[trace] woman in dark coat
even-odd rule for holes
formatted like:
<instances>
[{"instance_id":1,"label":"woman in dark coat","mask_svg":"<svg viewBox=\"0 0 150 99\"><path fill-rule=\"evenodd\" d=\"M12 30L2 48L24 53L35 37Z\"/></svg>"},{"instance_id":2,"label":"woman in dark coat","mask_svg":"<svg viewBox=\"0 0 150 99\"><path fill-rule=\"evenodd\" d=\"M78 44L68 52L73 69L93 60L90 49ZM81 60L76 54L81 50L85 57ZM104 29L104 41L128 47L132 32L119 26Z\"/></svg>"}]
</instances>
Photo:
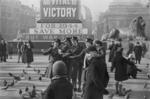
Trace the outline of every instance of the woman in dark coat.
<instances>
[{"instance_id":1,"label":"woman in dark coat","mask_svg":"<svg viewBox=\"0 0 150 99\"><path fill-rule=\"evenodd\" d=\"M115 73L116 87L116 94L117 94L121 95L122 93L121 94L122 84L121 86L122 81L128 80L127 67L127 65L133 65L135 64L131 62L126 59L122 56L123 48L121 48L121 47L117 49L116 54L113 60L111 70L112 72L115 68Z\"/></svg>"},{"instance_id":2,"label":"woman in dark coat","mask_svg":"<svg viewBox=\"0 0 150 99\"><path fill-rule=\"evenodd\" d=\"M105 68L105 63L101 57L97 57L96 53L97 54L96 48L93 47L94 48L90 47L92 48L89 48L88 52L90 55L88 56L92 58L87 58L91 61L88 67L87 68L86 78L85 87L84 98L82 99L103 99L103 93L105 88L104 87Z\"/></svg>"},{"instance_id":3,"label":"woman in dark coat","mask_svg":"<svg viewBox=\"0 0 150 99\"><path fill-rule=\"evenodd\" d=\"M9 44L8 45L8 54L10 57L11 60L12 58L14 48L12 43L11 43Z\"/></svg>"},{"instance_id":4,"label":"woman in dark coat","mask_svg":"<svg viewBox=\"0 0 150 99\"><path fill-rule=\"evenodd\" d=\"M135 47L134 46L134 50L135 56L136 64L139 63L140 65L142 54L142 50L143 52L142 47L138 41Z\"/></svg>"},{"instance_id":5,"label":"woman in dark coat","mask_svg":"<svg viewBox=\"0 0 150 99\"><path fill-rule=\"evenodd\" d=\"M26 42L23 42L22 46L21 47L22 59L22 63L25 63L23 64L27 63L27 55L26 54L27 50L27 46Z\"/></svg>"},{"instance_id":6,"label":"woman in dark coat","mask_svg":"<svg viewBox=\"0 0 150 99\"><path fill-rule=\"evenodd\" d=\"M26 54L27 60L27 65L28 69L30 67L32 66L30 66L33 61L33 56L32 47L28 41L27 46Z\"/></svg>"},{"instance_id":7,"label":"woman in dark coat","mask_svg":"<svg viewBox=\"0 0 150 99\"><path fill-rule=\"evenodd\" d=\"M106 56L106 51L104 47L102 42L98 40L95 40L95 44L94 44L96 47L97 51L99 55L99 57L101 57L105 63L104 67L105 65L105 78L104 80L105 84L104 86L106 89L109 81L109 75L107 69ZM110 93L105 89L104 94L106 94L106 95Z\"/></svg>"}]
</instances>

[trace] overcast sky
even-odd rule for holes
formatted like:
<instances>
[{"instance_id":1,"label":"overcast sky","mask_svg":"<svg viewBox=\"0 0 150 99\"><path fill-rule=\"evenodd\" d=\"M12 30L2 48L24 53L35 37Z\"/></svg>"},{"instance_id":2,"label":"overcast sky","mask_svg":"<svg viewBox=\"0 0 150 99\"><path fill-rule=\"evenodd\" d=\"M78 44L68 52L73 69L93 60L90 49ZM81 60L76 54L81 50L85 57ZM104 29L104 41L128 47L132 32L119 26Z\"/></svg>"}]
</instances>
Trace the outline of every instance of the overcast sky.
<instances>
[{"instance_id":1,"label":"overcast sky","mask_svg":"<svg viewBox=\"0 0 150 99\"><path fill-rule=\"evenodd\" d=\"M82 4L88 6L91 10L93 14L93 15L95 18L98 14L99 15L100 12L105 11L108 7L109 3L113 1L114 0L81 0ZM22 3L30 6L33 4L34 6L39 7L39 4L40 0L20 0Z\"/></svg>"}]
</instances>

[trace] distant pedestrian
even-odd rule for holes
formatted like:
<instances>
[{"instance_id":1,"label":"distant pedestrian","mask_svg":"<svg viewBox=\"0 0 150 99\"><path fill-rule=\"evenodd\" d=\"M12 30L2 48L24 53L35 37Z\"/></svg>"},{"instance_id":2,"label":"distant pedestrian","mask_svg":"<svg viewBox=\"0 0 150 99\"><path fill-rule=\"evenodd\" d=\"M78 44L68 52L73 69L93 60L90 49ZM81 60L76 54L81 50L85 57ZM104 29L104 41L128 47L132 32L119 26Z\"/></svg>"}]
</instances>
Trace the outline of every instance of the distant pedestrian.
<instances>
[{"instance_id":1,"label":"distant pedestrian","mask_svg":"<svg viewBox=\"0 0 150 99\"><path fill-rule=\"evenodd\" d=\"M7 41L5 41L6 47L6 59L10 58L9 57L9 45Z\"/></svg>"},{"instance_id":2,"label":"distant pedestrian","mask_svg":"<svg viewBox=\"0 0 150 99\"><path fill-rule=\"evenodd\" d=\"M13 51L14 51L14 47L12 43L8 43L8 54L10 59L12 59Z\"/></svg>"},{"instance_id":3,"label":"distant pedestrian","mask_svg":"<svg viewBox=\"0 0 150 99\"><path fill-rule=\"evenodd\" d=\"M147 47L146 42L143 42L142 45L142 56L143 58L148 50Z\"/></svg>"},{"instance_id":4,"label":"distant pedestrian","mask_svg":"<svg viewBox=\"0 0 150 99\"><path fill-rule=\"evenodd\" d=\"M6 62L7 51L7 47L5 41L6 40L1 40L0 48L1 46L0 50L1 48L1 60L2 62Z\"/></svg>"},{"instance_id":5,"label":"distant pedestrian","mask_svg":"<svg viewBox=\"0 0 150 99\"><path fill-rule=\"evenodd\" d=\"M140 44L140 42L137 42L134 48L135 58L136 64L139 63L140 64L141 63L142 53L143 52L142 47Z\"/></svg>"},{"instance_id":6,"label":"distant pedestrian","mask_svg":"<svg viewBox=\"0 0 150 99\"><path fill-rule=\"evenodd\" d=\"M21 47L21 53L22 59L22 63L25 63L23 64L27 63L27 54L26 56L27 52L27 43L25 42L24 41Z\"/></svg>"},{"instance_id":7,"label":"distant pedestrian","mask_svg":"<svg viewBox=\"0 0 150 99\"><path fill-rule=\"evenodd\" d=\"M18 59L18 63L20 63L20 59L22 58L22 53L21 48L23 44L24 43L20 40L19 42L18 40L17 47Z\"/></svg>"},{"instance_id":8,"label":"distant pedestrian","mask_svg":"<svg viewBox=\"0 0 150 99\"><path fill-rule=\"evenodd\" d=\"M110 52L109 55L109 60L107 61L112 62L113 57L114 53L114 49L115 43L116 42L112 41L110 46L109 47Z\"/></svg>"},{"instance_id":9,"label":"distant pedestrian","mask_svg":"<svg viewBox=\"0 0 150 99\"><path fill-rule=\"evenodd\" d=\"M27 60L27 67L30 68L31 66L32 61L33 63L33 55L32 46L28 41L27 46L26 54Z\"/></svg>"},{"instance_id":10,"label":"distant pedestrian","mask_svg":"<svg viewBox=\"0 0 150 99\"><path fill-rule=\"evenodd\" d=\"M30 44L30 48L33 49L34 47L34 45L32 41L30 40L27 42Z\"/></svg>"},{"instance_id":11,"label":"distant pedestrian","mask_svg":"<svg viewBox=\"0 0 150 99\"><path fill-rule=\"evenodd\" d=\"M1 40L0 43L0 62L2 62L2 49Z\"/></svg>"},{"instance_id":12,"label":"distant pedestrian","mask_svg":"<svg viewBox=\"0 0 150 99\"><path fill-rule=\"evenodd\" d=\"M134 45L133 42L129 41L129 46L128 44L129 47L127 52L127 56L130 56L128 55L132 53L134 49Z\"/></svg>"}]
</instances>

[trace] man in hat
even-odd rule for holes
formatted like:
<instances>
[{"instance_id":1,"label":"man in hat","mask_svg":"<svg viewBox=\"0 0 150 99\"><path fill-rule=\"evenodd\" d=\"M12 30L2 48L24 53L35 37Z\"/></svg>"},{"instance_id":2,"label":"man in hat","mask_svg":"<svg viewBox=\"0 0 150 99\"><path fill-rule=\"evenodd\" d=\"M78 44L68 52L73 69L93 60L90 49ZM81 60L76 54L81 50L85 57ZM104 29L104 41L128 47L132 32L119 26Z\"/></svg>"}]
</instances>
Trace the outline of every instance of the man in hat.
<instances>
[{"instance_id":1,"label":"man in hat","mask_svg":"<svg viewBox=\"0 0 150 99\"><path fill-rule=\"evenodd\" d=\"M47 70L49 71L47 71L48 77L52 78L53 76L51 70L52 66L55 61L62 60L62 58L60 54L59 55L59 51L61 43L60 39L56 39L55 41L54 39L53 46L54 47L50 47L47 51L42 51L43 53L43 55L49 55L49 66Z\"/></svg>"},{"instance_id":2,"label":"man in hat","mask_svg":"<svg viewBox=\"0 0 150 99\"><path fill-rule=\"evenodd\" d=\"M80 54L73 56L69 57L72 58L77 58L84 59L85 55L87 52L87 48L88 48L93 45L93 40L89 38L87 38L85 43L86 47L86 48L82 50Z\"/></svg>"},{"instance_id":3,"label":"man in hat","mask_svg":"<svg viewBox=\"0 0 150 99\"><path fill-rule=\"evenodd\" d=\"M74 56L70 56L71 59L77 59L81 61L81 66L80 64L81 68L79 69L82 69L84 64L82 63L84 63L84 59L87 52L87 49L93 45L93 40L89 38L87 38L85 43L86 47L86 48L82 50L80 54ZM82 79L80 77L82 76L79 76L79 79ZM85 65L85 67L86 67L86 66ZM82 71L81 70L81 72L82 72ZM84 72L84 74L85 74L85 73ZM83 85L83 87L84 87L84 86ZM80 90L79 89L79 91L80 91Z\"/></svg>"},{"instance_id":4,"label":"man in hat","mask_svg":"<svg viewBox=\"0 0 150 99\"><path fill-rule=\"evenodd\" d=\"M71 51L72 44L71 39L70 37L67 37L64 42L64 44L61 49L60 53L63 59L63 60L66 64L68 71L68 76L70 80L71 77L71 68L69 56L70 56L72 52Z\"/></svg>"},{"instance_id":5,"label":"man in hat","mask_svg":"<svg viewBox=\"0 0 150 99\"><path fill-rule=\"evenodd\" d=\"M53 75L53 77L51 83L48 87L46 91L44 92L45 94L45 98L43 99L72 99L73 93L73 89L72 84L66 79L68 79L67 76L67 68L65 63L61 61L56 61L53 65L52 71Z\"/></svg>"},{"instance_id":6,"label":"man in hat","mask_svg":"<svg viewBox=\"0 0 150 99\"><path fill-rule=\"evenodd\" d=\"M76 90L81 91L81 82L82 68L83 65L82 64L83 61L79 60L81 59L73 59L72 61L71 59L71 63L72 71L71 69L72 73L71 77L72 79L75 92ZM70 55L74 55L72 56L80 54L82 50L82 46L79 44L78 39L77 37L72 37L72 45L73 43L72 48L72 52L71 50L72 54ZM77 90L77 78L78 80L79 87Z\"/></svg>"},{"instance_id":7,"label":"man in hat","mask_svg":"<svg viewBox=\"0 0 150 99\"><path fill-rule=\"evenodd\" d=\"M81 60L84 61L85 58L85 55L86 55L87 51L87 49L93 45L93 40L89 38L87 38L85 44L86 45L86 48L81 51L81 53L77 55L69 57L73 59L80 59ZM87 66L84 66L85 69ZM85 65L85 64L82 64ZM83 62L84 63L84 62Z\"/></svg>"}]
</instances>

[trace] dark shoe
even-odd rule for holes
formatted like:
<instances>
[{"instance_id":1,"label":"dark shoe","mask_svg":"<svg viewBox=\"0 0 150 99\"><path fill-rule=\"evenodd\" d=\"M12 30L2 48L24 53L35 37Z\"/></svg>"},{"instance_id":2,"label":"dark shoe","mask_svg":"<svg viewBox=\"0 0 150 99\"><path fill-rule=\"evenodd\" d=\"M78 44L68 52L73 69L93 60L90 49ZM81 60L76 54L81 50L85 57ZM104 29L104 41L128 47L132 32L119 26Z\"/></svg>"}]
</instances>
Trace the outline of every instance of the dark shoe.
<instances>
[{"instance_id":1,"label":"dark shoe","mask_svg":"<svg viewBox=\"0 0 150 99\"><path fill-rule=\"evenodd\" d=\"M74 91L77 91L77 88L74 88Z\"/></svg>"},{"instance_id":2,"label":"dark shoe","mask_svg":"<svg viewBox=\"0 0 150 99\"><path fill-rule=\"evenodd\" d=\"M109 93L108 90L105 89L103 94L106 95L110 94Z\"/></svg>"}]
</instances>

